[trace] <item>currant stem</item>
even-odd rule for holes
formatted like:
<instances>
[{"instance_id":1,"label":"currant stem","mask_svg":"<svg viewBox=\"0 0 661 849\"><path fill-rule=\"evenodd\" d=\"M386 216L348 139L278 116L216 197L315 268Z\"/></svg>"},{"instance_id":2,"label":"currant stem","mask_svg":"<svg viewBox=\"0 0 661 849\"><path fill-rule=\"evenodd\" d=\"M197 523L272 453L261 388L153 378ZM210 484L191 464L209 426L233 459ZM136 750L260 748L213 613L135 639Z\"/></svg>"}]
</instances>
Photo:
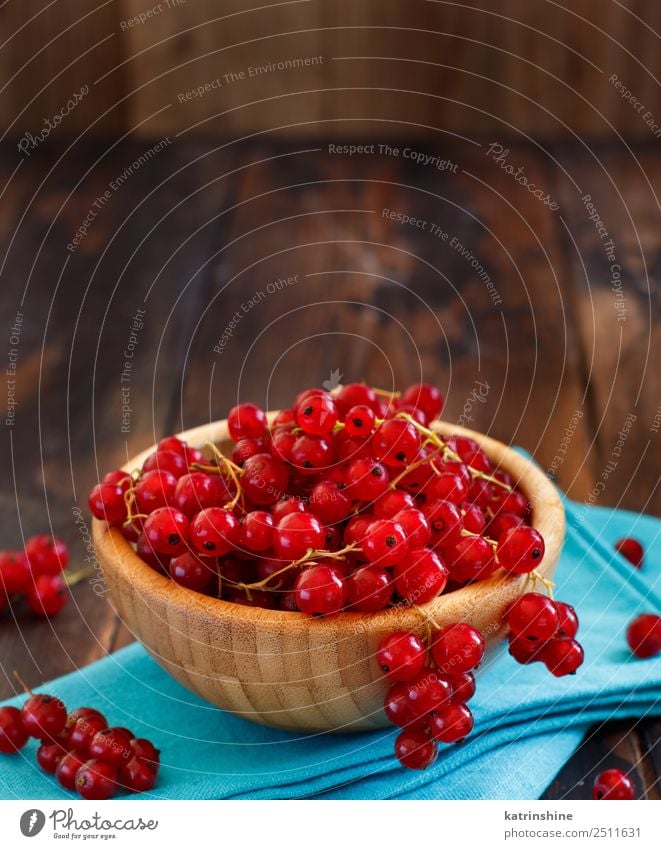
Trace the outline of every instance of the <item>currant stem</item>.
<instances>
[{"instance_id":1,"label":"currant stem","mask_svg":"<svg viewBox=\"0 0 661 849\"><path fill-rule=\"evenodd\" d=\"M358 544L355 543L342 549L333 552L325 550L320 550L310 549L300 558L290 563L263 579L259 581L247 584L242 582L233 583L237 588L248 592L252 589L260 589L267 586L270 581L282 574L305 563L309 563L320 558L331 559L344 559L344 555L359 548Z\"/></svg>"},{"instance_id":2,"label":"currant stem","mask_svg":"<svg viewBox=\"0 0 661 849\"><path fill-rule=\"evenodd\" d=\"M209 442L207 445L218 461L219 468L223 465L226 469L228 474L236 488L236 494L224 507L227 511L232 511L243 498L243 493L240 482L239 476L244 474L244 470L226 457L223 454L213 443Z\"/></svg>"},{"instance_id":3,"label":"currant stem","mask_svg":"<svg viewBox=\"0 0 661 849\"><path fill-rule=\"evenodd\" d=\"M16 679L20 685L29 696L33 698L34 694L30 687L28 686L20 675L17 670L13 670L13 674Z\"/></svg>"},{"instance_id":4,"label":"currant stem","mask_svg":"<svg viewBox=\"0 0 661 849\"><path fill-rule=\"evenodd\" d=\"M529 578L535 581L540 581L543 585L548 593L550 599L553 600L554 598L553 590L555 586L554 582L548 579L543 576L535 570L529 573Z\"/></svg>"},{"instance_id":5,"label":"currant stem","mask_svg":"<svg viewBox=\"0 0 661 849\"><path fill-rule=\"evenodd\" d=\"M64 572L64 579L68 587L75 586L83 580L93 575L95 571L93 567L87 566L70 573Z\"/></svg>"},{"instance_id":6,"label":"currant stem","mask_svg":"<svg viewBox=\"0 0 661 849\"><path fill-rule=\"evenodd\" d=\"M480 537L486 541L495 551L498 545L497 541L490 538L477 533L471 532L464 529L459 533L463 537Z\"/></svg>"},{"instance_id":7,"label":"currant stem","mask_svg":"<svg viewBox=\"0 0 661 849\"><path fill-rule=\"evenodd\" d=\"M405 478L408 473L425 464L426 463L430 462L430 456L426 456L404 468L389 484L390 489L395 489L401 480ZM438 447L432 456L436 456L442 451ZM437 474L441 473L435 470Z\"/></svg>"}]
</instances>

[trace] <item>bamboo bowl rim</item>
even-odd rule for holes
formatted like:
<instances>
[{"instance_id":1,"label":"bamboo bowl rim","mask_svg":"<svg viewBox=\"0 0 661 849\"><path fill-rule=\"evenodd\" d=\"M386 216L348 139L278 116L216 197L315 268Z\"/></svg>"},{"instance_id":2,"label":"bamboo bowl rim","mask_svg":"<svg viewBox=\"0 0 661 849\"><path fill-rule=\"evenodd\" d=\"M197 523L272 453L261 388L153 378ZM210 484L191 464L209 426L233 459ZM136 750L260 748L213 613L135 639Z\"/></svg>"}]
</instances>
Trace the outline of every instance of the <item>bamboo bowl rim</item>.
<instances>
[{"instance_id":1,"label":"bamboo bowl rim","mask_svg":"<svg viewBox=\"0 0 661 849\"><path fill-rule=\"evenodd\" d=\"M310 617L302 613L267 609L234 603L186 589L152 568L139 557L120 531L101 520L93 519L94 538L101 561L113 561L119 566L136 591L149 595L157 592L167 596L169 604L188 611L229 621L252 621L260 625L286 629L291 633L314 630L318 637L326 630L336 638L339 623L349 631L364 631L372 626L390 627L394 630L419 630L421 623L420 608L401 604L375 613L341 612L331 617ZM545 555L536 572L547 577L554 569L564 540L565 526L564 506L554 486L536 465L501 442L478 432L437 419L429 426L442 435L458 434L475 439L485 451L494 464L510 474L532 505L531 523L542 535L545 542ZM530 575L508 576L499 570L491 577L442 595L420 607L432 617L441 616L448 599L469 609L473 608L494 591L502 593L506 585L514 600L530 579ZM228 440L227 421L223 419L184 431L177 436L193 446L202 447L209 442L220 444ZM140 467L157 446L153 445L131 458L121 469L130 472ZM270 421L277 415L276 411L268 414Z\"/></svg>"}]
</instances>

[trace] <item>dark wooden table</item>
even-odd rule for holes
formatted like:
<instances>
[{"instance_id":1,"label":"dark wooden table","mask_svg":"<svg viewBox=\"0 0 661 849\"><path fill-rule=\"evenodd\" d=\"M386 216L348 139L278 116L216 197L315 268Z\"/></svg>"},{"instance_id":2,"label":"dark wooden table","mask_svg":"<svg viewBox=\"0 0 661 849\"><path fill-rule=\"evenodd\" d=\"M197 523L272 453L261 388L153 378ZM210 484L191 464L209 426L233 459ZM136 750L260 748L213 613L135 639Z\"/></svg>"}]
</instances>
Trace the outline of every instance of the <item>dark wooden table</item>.
<instances>
[{"instance_id":1,"label":"dark wooden table","mask_svg":"<svg viewBox=\"0 0 661 849\"><path fill-rule=\"evenodd\" d=\"M184 135L150 155L151 142L90 142L40 149L22 160L13 144L0 149L1 307L6 349L17 349L16 418L3 437L2 543L18 547L23 536L52 529L72 547L74 569L83 565L87 552L75 509L86 511L87 492L98 476L164 434L223 416L238 397L278 408L302 385L315 385L333 375L399 387L424 375L447 393L446 416L527 448L575 499L588 498L611 459L628 416L633 424L602 489L594 490L594 502L659 514L661 382L658 312L661 260L658 195L661 190L661 162L655 150L513 147L504 160L474 142L413 149L441 159L416 163L410 148L342 156L315 142L260 139L225 145L188 141ZM87 664L133 639L90 580L75 586L68 608L52 621L36 621L23 612L0 623L0 697L14 693L13 668L32 685ZM586 798L593 775L606 762L635 768L640 794L659 799L659 720L648 719L596 728L546 792L549 798ZM18 312L21 338L8 341ZM67 249L81 226L88 226L75 249ZM521 174L541 189L539 198L521 180ZM135 314L142 319L131 340Z\"/></svg>"}]
</instances>

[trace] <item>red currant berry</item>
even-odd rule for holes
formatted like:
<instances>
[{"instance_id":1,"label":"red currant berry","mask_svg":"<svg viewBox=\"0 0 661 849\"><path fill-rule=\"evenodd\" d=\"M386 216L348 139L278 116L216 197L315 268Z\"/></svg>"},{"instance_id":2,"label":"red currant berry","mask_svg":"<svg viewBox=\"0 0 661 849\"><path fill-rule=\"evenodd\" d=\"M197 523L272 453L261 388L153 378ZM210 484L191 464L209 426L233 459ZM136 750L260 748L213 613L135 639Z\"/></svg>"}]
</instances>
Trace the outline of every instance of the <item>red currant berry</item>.
<instances>
[{"instance_id":1,"label":"red currant berry","mask_svg":"<svg viewBox=\"0 0 661 849\"><path fill-rule=\"evenodd\" d=\"M526 593L516 600L507 613L507 622L512 631L517 637L535 641L544 642L554 637L558 629L560 620L556 606L553 601L546 596L539 593Z\"/></svg>"},{"instance_id":2,"label":"red currant berry","mask_svg":"<svg viewBox=\"0 0 661 849\"><path fill-rule=\"evenodd\" d=\"M333 524L343 521L350 514L352 507L352 502L336 482L327 480L317 482L313 488L310 495L309 510L325 524Z\"/></svg>"},{"instance_id":3,"label":"red currant berry","mask_svg":"<svg viewBox=\"0 0 661 849\"><path fill-rule=\"evenodd\" d=\"M350 409L356 406L366 406L375 411L377 400L377 396L372 387L358 383L346 384L342 389L341 389L336 398L337 405L342 415L346 416Z\"/></svg>"},{"instance_id":4,"label":"red currant berry","mask_svg":"<svg viewBox=\"0 0 661 849\"><path fill-rule=\"evenodd\" d=\"M123 788L132 792L145 792L151 790L155 785L157 778L157 770L154 764L140 758L135 757L121 765L119 775L119 783Z\"/></svg>"},{"instance_id":5,"label":"red currant berry","mask_svg":"<svg viewBox=\"0 0 661 849\"><path fill-rule=\"evenodd\" d=\"M400 682L391 687L388 691L384 700L384 710L387 717L391 723L401 728L407 727L422 730L426 729L426 718L418 716L415 712L408 698L407 686L404 682Z\"/></svg>"},{"instance_id":6,"label":"red currant berry","mask_svg":"<svg viewBox=\"0 0 661 849\"><path fill-rule=\"evenodd\" d=\"M652 657L661 652L661 616L653 614L641 614L630 623L627 629L626 638L631 650L636 657L644 659Z\"/></svg>"},{"instance_id":7,"label":"red currant berry","mask_svg":"<svg viewBox=\"0 0 661 849\"><path fill-rule=\"evenodd\" d=\"M267 419L263 410L255 404L249 403L242 403L232 408L229 413L227 420L228 428L231 438L236 442L243 438L259 438L265 433L267 426Z\"/></svg>"},{"instance_id":8,"label":"red currant berry","mask_svg":"<svg viewBox=\"0 0 661 849\"><path fill-rule=\"evenodd\" d=\"M387 417L392 418L398 414L406 413L412 417L417 423L427 427L429 423L429 420L424 411L419 408L409 404L399 404L396 409L390 408L387 413Z\"/></svg>"},{"instance_id":9,"label":"red currant berry","mask_svg":"<svg viewBox=\"0 0 661 849\"><path fill-rule=\"evenodd\" d=\"M69 553L66 544L60 540L47 534L30 537L25 544L25 554L29 563L33 576L48 575L58 575L67 567L69 560Z\"/></svg>"},{"instance_id":10,"label":"red currant berry","mask_svg":"<svg viewBox=\"0 0 661 849\"><path fill-rule=\"evenodd\" d=\"M410 604L425 604L440 595L447 584L448 576L448 571L438 556L432 550L425 548L412 550L403 562L397 564L394 572L396 589L400 596Z\"/></svg>"},{"instance_id":11,"label":"red currant berry","mask_svg":"<svg viewBox=\"0 0 661 849\"><path fill-rule=\"evenodd\" d=\"M365 438L370 436L373 430L375 423L375 415L373 410L367 405L356 405L347 412L345 419L345 426L346 432L350 437Z\"/></svg>"},{"instance_id":12,"label":"red currant berry","mask_svg":"<svg viewBox=\"0 0 661 849\"><path fill-rule=\"evenodd\" d=\"M615 549L624 557L633 564L637 568L643 567L644 553L644 549L640 542L634 538L630 537L626 537L619 540L615 543Z\"/></svg>"},{"instance_id":13,"label":"red currant berry","mask_svg":"<svg viewBox=\"0 0 661 849\"><path fill-rule=\"evenodd\" d=\"M511 491L501 495L499 487L498 494L495 498L495 503L490 504L493 512L506 513L512 513L525 520L527 518L530 508L529 503L523 494L515 490Z\"/></svg>"},{"instance_id":14,"label":"red currant berry","mask_svg":"<svg viewBox=\"0 0 661 849\"><path fill-rule=\"evenodd\" d=\"M351 518L344 529L344 543L346 547L357 543L361 544L365 537L368 529L373 522L371 517L357 515ZM350 552L348 556L352 556Z\"/></svg>"},{"instance_id":15,"label":"red currant berry","mask_svg":"<svg viewBox=\"0 0 661 849\"><path fill-rule=\"evenodd\" d=\"M42 743L37 750L36 759L42 770L49 774L55 774L58 765L62 758L66 753L59 743Z\"/></svg>"},{"instance_id":16,"label":"red currant berry","mask_svg":"<svg viewBox=\"0 0 661 849\"><path fill-rule=\"evenodd\" d=\"M75 788L81 797L88 800L104 800L110 798L115 792L117 785L118 775L116 767L106 761L95 759L91 759L78 769L75 780Z\"/></svg>"},{"instance_id":17,"label":"red currant berry","mask_svg":"<svg viewBox=\"0 0 661 849\"><path fill-rule=\"evenodd\" d=\"M232 452L231 460L238 465L242 466L248 458L257 454L264 453L266 450L264 441L260 439L243 438L237 442Z\"/></svg>"},{"instance_id":18,"label":"red currant berry","mask_svg":"<svg viewBox=\"0 0 661 849\"><path fill-rule=\"evenodd\" d=\"M406 556L409 550L409 542L402 527L392 520L378 519L369 525L366 535L362 541L362 551L367 560L382 567L395 565Z\"/></svg>"},{"instance_id":19,"label":"red currant berry","mask_svg":"<svg viewBox=\"0 0 661 849\"><path fill-rule=\"evenodd\" d=\"M462 461L473 469L482 472L490 472L492 468L492 464L484 451L482 450L477 442L471 438L460 436L454 436L447 440L447 445L460 457Z\"/></svg>"},{"instance_id":20,"label":"red currant berry","mask_svg":"<svg viewBox=\"0 0 661 849\"><path fill-rule=\"evenodd\" d=\"M416 634L399 631L386 637L380 642L377 652L377 661L381 670L393 681L408 681L419 675L424 667L426 658L426 648Z\"/></svg>"},{"instance_id":21,"label":"red currant berry","mask_svg":"<svg viewBox=\"0 0 661 849\"><path fill-rule=\"evenodd\" d=\"M158 450L150 455L143 464L142 471L144 473L151 471L168 471L177 479L188 472L188 462L185 456L172 451L164 451Z\"/></svg>"},{"instance_id":22,"label":"red currant berry","mask_svg":"<svg viewBox=\"0 0 661 849\"><path fill-rule=\"evenodd\" d=\"M402 419L390 419L381 423L371 437L370 443L376 457L388 466L400 468L412 464L417 457L421 442L419 434L412 424Z\"/></svg>"},{"instance_id":23,"label":"red currant berry","mask_svg":"<svg viewBox=\"0 0 661 849\"><path fill-rule=\"evenodd\" d=\"M126 761L132 757L131 740L133 739L132 735L128 730L119 727L103 728L95 734L89 745L89 753L90 757L104 761L117 766Z\"/></svg>"},{"instance_id":24,"label":"red currant berry","mask_svg":"<svg viewBox=\"0 0 661 849\"><path fill-rule=\"evenodd\" d=\"M276 595L272 592L257 590L250 590L250 596L249 598L245 590L231 588L225 592L223 596L226 601L236 604L267 609L277 609L278 605L278 601Z\"/></svg>"},{"instance_id":25,"label":"red currant berry","mask_svg":"<svg viewBox=\"0 0 661 849\"><path fill-rule=\"evenodd\" d=\"M248 458L243 467L243 474L241 478L241 486L245 494L255 505L264 506L273 504L281 499L285 493L289 478L289 471L283 462L267 453L261 453Z\"/></svg>"},{"instance_id":26,"label":"red currant berry","mask_svg":"<svg viewBox=\"0 0 661 849\"><path fill-rule=\"evenodd\" d=\"M333 568L321 565L307 567L297 578L294 590L296 605L300 611L317 616L326 615L338 612L343 608L345 601L345 584Z\"/></svg>"},{"instance_id":27,"label":"red currant berry","mask_svg":"<svg viewBox=\"0 0 661 849\"><path fill-rule=\"evenodd\" d=\"M154 470L142 474L135 486L135 493L136 505L140 513L148 514L157 509L173 505L178 481L176 477L168 471L162 470ZM188 476L184 476L179 480L185 480Z\"/></svg>"},{"instance_id":28,"label":"red currant berry","mask_svg":"<svg viewBox=\"0 0 661 849\"><path fill-rule=\"evenodd\" d=\"M449 501L433 500L425 504L422 511L426 518L431 531L434 546L446 547L460 541L463 528L463 521L458 506Z\"/></svg>"},{"instance_id":29,"label":"red currant berry","mask_svg":"<svg viewBox=\"0 0 661 849\"><path fill-rule=\"evenodd\" d=\"M111 484L120 487L124 493L130 489L132 481L129 473L120 469L107 473L102 479L101 483L106 484Z\"/></svg>"},{"instance_id":30,"label":"red currant berry","mask_svg":"<svg viewBox=\"0 0 661 849\"><path fill-rule=\"evenodd\" d=\"M480 632L467 623L455 623L444 628L439 632L432 644L432 654L435 664L441 672L446 673L466 672L475 669L483 659L485 650L485 640Z\"/></svg>"},{"instance_id":31,"label":"red currant berry","mask_svg":"<svg viewBox=\"0 0 661 849\"><path fill-rule=\"evenodd\" d=\"M123 490L119 487L112 484L99 484L92 489L88 501L89 508L93 516L98 519L107 521L111 525L120 525L127 519L127 508L125 503Z\"/></svg>"},{"instance_id":32,"label":"red currant berry","mask_svg":"<svg viewBox=\"0 0 661 849\"><path fill-rule=\"evenodd\" d=\"M632 781L626 773L618 769L609 769L599 774L596 778L593 785L593 798L596 800L633 800L635 797L635 789Z\"/></svg>"},{"instance_id":33,"label":"red currant berry","mask_svg":"<svg viewBox=\"0 0 661 849\"><path fill-rule=\"evenodd\" d=\"M18 708L9 706L0 707L0 753L5 754L12 754L22 749L28 739L29 735L23 724L22 717L22 713Z\"/></svg>"},{"instance_id":34,"label":"red currant berry","mask_svg":"<svg viewBox=\"0 0 661 849\"><path fill-rule=\"evenodd\" d=\"M24 728L30 737L51 741L58 736L65 726L67 718L67 713L64 705L58 698L45 694L38 694L30 697L22 707L22 720Z\"/></svg>"},{"instance_id":35,"label":"red currant berry","mask_svg":"<svg viewBox=\"0 0 661 849\"><path fill-rule=\"evenodd\" d=\"M575 639L556 638L546 643L541 652L541 658L551 673L557 677L574 674L584 661L584 653L582 647Z\"/></svg>"},{"instance_id":36,"label":"red currant berry","mask_svg":"<svg viewBox=\"0 0 661 849\"><path fill-rule=\"evenodd\" d=\"M435 742L429 739L424 732L409 729L405 729L398 736L395 742L395 755L403 766L409 769L424 770L433 764L438 754L438 748Z\"/></svg>"},{"instance_id":37,"label":"red currant berry","mask_svg":"<svg viewBox=\"0 0 661 849\"><path fill-rule=\"evenodd\" d=\"M290 462L293 448L297 437L290 431L285 428L280 428L272 433L270 444L270 449L273 456L283 462Z\"/></svg>"},{"instance_id":38,"label":"red currant berry","mask_svg":"<svg viewBox=\"0 0 661 849\"><path fill-rule=\"evenodd\" d=\"M291 448L291 463L300 471L304 473L313 473L331 466L335 458L335 453L332 440L305 433L297 437Z\"/></svg>"},{"instance_id":39,"label":"red currant berry","mask_svg":"<svg viewBox=\"0 0 661 849\"><path fill-rule=\"evenodd\" d=\"M390 477L386 468L383 464L366 457L354 460L349 466L346 473L347 491L350 496L361 501L373 501L383 495L388 488Z\"/></svg>"},{"instance_id":40,"label":"red currant berry","mask_svg":"<svg viewBox=\"0 0 661 849\"><path fill-rule=\"evenodd\" d=\"M220 556L229 552L239 541L241 530L239 520L230 511L220 507L211 507L199 512L191 522L190 531L190 536L193 546L202 554L209 556Z\"/></svg>"},{"instance_id":41,"label":"red currant berry","mask_svg":"<svg viewBox=\"0 0 661 849\"><path fill-rule=\"evenodd\" d=\"M451 472L442 472L441 474L434 477L431 481L426 491L430 499L445 501L449 501L455 504L460 504L468 497L468 487L463 477L458 474Z\"/></svg>"},{"instance_id":42,"label":"red currant berry","mask_svg":"<svg viewBox=\"0 0 661 849\"><path fill-rule=\"evenodd\" d=\"M453 704L429 718L429 728L432 738L438 742L453 743L463 740L473 729L474 721L470 709L464 704Z\"/></svg>"},{"instance_id":43,"label":"red currant berry","mask_svg":"<svg viewBox=\"0 0 661 849\"><path fill-rule=\"evenodd\" d=\"M408 701L415 716L420 717L445 708L451 703L452 691L449 681L444 677L431 670L426 670L414 679L406 682L406 690Z\"/></svg>"},{"instance_id":44,"label":"red currant berry","mask_svg":"<svg viewBox=\"0 0 661 849\"><path fill-rule=\"evenodd\" d=\"M136 554L146 563L152 568L159 572L167 572L169 564L170 557L166 555L161 555L155 552L151 544L146 538L144 534L140 534L136 542Z\"/></svg>"},{"instance_id":45,"label":"red currant berry","mask_svg":"<svg viewBox=\"0 0 661 849\"><path fill-rule=\"evenodd\" d=\"M339 418L339 413L334 400L327 392L320 392L319 394L311 395L301 401L296 410L296 418L298 426L306 433L318 436L326 436L332 433L333 429Z\"/></svg>"},{"instance_id":46,"label":"red currant berry","mask_svg":"<svg viewBox=\"0 0 661 849\"><path fill-rule=\"evenodd\" d=\"M390 603L393 593L393 586L390 574L385 570L375 566L365 566L356 570L346 582L347 607L353 611L360 612L376 612L383 609Z\"/></svg>"},{"instance_id":47,"label":"red currant berry","mask_svg":"<svg viewBox=\"0 0 661 849\"><path fill-rule=\"evenodd\" d=\"M492 546L484 538L475 536L462 538L450 548L446 548L444 551L450 572L451 579L458 583L479 580L487 577L493 573L496 567Z\"/></svg>"},{"instance_id":48,"label":"red currant berry","mask_svg":"<svg viewBox=\"0 0 661 849\"><path fill-rule=\"evenodd\" d=\"M540 533L530 526L521 526L510 529L503 534L499 540L496 551L498 564L510 574L519 574L528 573L535 569L542 561L545 550L544 541Z\"/></svg>"},{"instance_id":49,"label":"red currant berry","mask_svg":"<svg viewBox=\"0 0 661 849\"><path fill-rule=\"evenodd\" d=\"M409 386L402 394L400 401L403 404L409 404L423 410L429 422L435 419L440 415L443 408L444 400L440 390L436 387L428 383L420 383Z\"/></svg>"},{"instance_id":50,"label":"red currant berry","mask_svg":"<svg viewBox=\"0 0 661 849\"><path fill-rule=\"evenodd\" d=\"M151 741L143 738L133 738L131 741L131 747L134 757L139 758L154 764L160 764L160 751L155 747Z\"/></svg>"},{"instance_id":51,"label":"red currant berry","mask_svg":"<svg viewBox=\"0 0 661 849\"><path fill-rule=\"evenodd\" d=\"M5 551L0 553L0 590L3 590L7 596L25 592L30 582L31 576L30 570L27 559L21 552L15 551Z\"/></svg>"},{"instance_id":52,"label":"red currant berry","mask_svg":"<svg viewBox=\"0 0 661 849\"><path fill-rule=\"evenodd\" d=\"M474 675L470 672L458 672L456 673L451 673L446 676L452 687L452 704L466 704L474 696L476 687Z\"/></svg>"},{"instance_id":53,"label":"red currant berry","mask_svg":"<svg viewBox=\"0 0 661 849\"><path fill-rule=\"evenodd\" d=\"M82 756L87 757L89 750L89 744L96 733L108 727L105 717L93 709L83 708L70 714L67 720L66 739L67 748L77 752Z\"/></svg>"},{"instance_id":54,"label":"red currant berry","mask_svg":"<svg viewBox=\"0 0 661 849\"><path fill-rule=\"evenodd\" d=\"M475 504L464 502L460 506L462 512L463 522L463 529L471 533L481 535L486 527L486 518L481 508Z\"/></svg>"},{"instance_id":55,"label":"red currant berry","mask_svg":"<svg viewBox=\"0 0 661 849\"><path fill-rule=\"evenodd\" d=\"M272 546L275 522L274 518L269 512L258 510L249 513L244 517L241 528L241 532L240 543L241 547L249 552L262 552L267 550Z\"/></svg>"},{"instance_id":56,"label":"red currant berry","mask_svg":"<svg viewBox=\"0 0 661 849\"><path fill-rule=\"evenodd\" d=\"M409 542L411 548L417 549L426 547L430 541L432 535L430 527L426 517L423 512L414 508L405 508L397 513L392 519L402 527Z\"/></svg>"},{"instance_id":57,"label":"red currant berry","mask_svg":"<svg viewBox=\"0 0 661 849\"><path fill-rule=\"evenodd\" d=\"M391 519L400 511L415 507L415 502L411 494L399 489L389 489L373 502L373 513L375 518Z\"/></svg>"},{"instance_id":58,"label":"red currant berry","mask_svg":"<svg viewBox=\"0 0 661 849\"><path fill-rule=\"evenodd\" d=\"M513 528L518 527L524 523L522 518L513 513L497 513L489 524L489 536L497 541L503 536L503 534Z\"/></svg>"},{"instance_id":59,"label":"red currant berry","mask_svg":"<svg viewBox=\"0 0 661 849\"><path fill-rule=\"evenodd\" d=\"M78 770L84 765L84 761L74 752L64 753L58 763L55 772L56 777L59 783L65 788L71 791L75 790L75 783Z\"/></svg>"},{"instance_id":60,"label":"red currant berry","mask_svg":"<svg viewBox=\"0 0 661 849\"><path fill-rule=\"evenodd\" d=\"M200 511L209 507L217 507L230 500L228 489L220 475L192 472L181 477L175 484L174 496L166 504L171 504L191 519Z\"/></svg>"},{"instance_id":61,"label":"red currant berry","mask_svg":"<svg viewBox=\"0 0 661 849\"><path fill-rule=\"evenodd\" d=\"M309 513L292 513L279 521L274 531L274 549L277 557L293 561L299 559L310 549L315 550L323 549L325 538L325 531L318 518Z\"/></svg>"},{"instance_id":62,"label":"red currant berry","mask_svg":"<svg viewBox=\"0 0 661 849\"><path fill-rule=\"evenodd\" d=\"M525 665L534 662L542 660L542 652L546 644L518 637L510 633L509 640L509 654L519 663Z\"/></svg>"},{"instance_id":63,"label":"red currant berry","mask_svg":"<svg viewBox=\"0 0 661 849\"><path fill-rule=\"evenodd\" d=\"M163 507L152 512L145 521L144 528L144 536L157 554L176 556L185 551L191 534L191 527L188 519L182 512L171 507Z\"/></svg>"},{"instance_id":64,"label":"red currant berry","mask_svg":"<svg viewBox=\"0 0 661 849\"><path fill-rule=\"evenodd\" d=\"M579 625L578 617L574 608L570 605L559 601L554 602L558 615L558 620L557 636L571 639L575 637L578 631Z\"/></svg>"},{"instance_id":65,"label":"red currant berry","mask_svg":"<svg viewBox=\"0 0 661 849\"><path fill-rule=\"evenodd\" d=\"M180 454L181 456L185 456L188 445L182 440L175 436L169 436L160 440L157 445L157 451L169 451Z\"/></svg>"},{"instance_id":66,"label":"red currant berry","mask_svg":"<svg viewBox=\"0 0 661 849\"><path fill-rule=\"evenodd\" d=\"M49 617L55 616L66 605L68 594L66 582L60 575L40 575L28 589L26 595L26 601L31 611L38 616Z\"/></svg>"},{"instance_id":67,"label":"red currant berry","mask_svg":"<svg viewBox=\"0 0 661 849\"><path fill-rule=\"evenodd\" d=\"M306 512L306 505L304 501L296 497L286 497L273 505L271 511L275 524L276 524L287 515L291 513L302 513Z\"/></svg>"},{"instance_id":68,"label":"red currant berry","mask_svg":"<svg viewBox=\"0 0 661 849\"><path fill-rule=\"evenodd\" d=\"M201 558L189 552L185 552L170 561L168 572L173 581L183 587L202 593L208 591L217 579L217 573L214 567L215 560L208 558Z\"/></svg>"}]
</instances>

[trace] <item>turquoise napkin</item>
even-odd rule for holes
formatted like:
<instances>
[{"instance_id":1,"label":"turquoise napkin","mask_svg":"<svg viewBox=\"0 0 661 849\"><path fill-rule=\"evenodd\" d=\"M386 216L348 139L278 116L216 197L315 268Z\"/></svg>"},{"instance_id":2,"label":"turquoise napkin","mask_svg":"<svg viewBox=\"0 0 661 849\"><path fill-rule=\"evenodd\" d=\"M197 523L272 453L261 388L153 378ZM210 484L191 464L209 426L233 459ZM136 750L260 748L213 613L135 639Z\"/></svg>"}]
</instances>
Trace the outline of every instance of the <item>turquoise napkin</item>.
<instances>
[{"instance_id":1,"label":"turquoise napkin","mask_svg":"<svg viewBox=\"0 0 661 849\"><path fill-rule=\"evenodd\" d=\"M477 693L472 703L477 730L461 745L443 747L435 766L422 774L399 769L392 752L396 729L353 735L300 735L261 727L214 709L175 683L137 644L40 688L60 696L70 708L88 704L104 711L112 724L131 727L138 735L150 737L163 752L158 786L142 799L298 798L359 799L405 798L416 799L537 799L577 746L592 723L613 718L636 718L661 713L661 658L642 661L631 657L623 637L628 622L639 612L661 610L659 557L661 521L646 516L567 502L568 535L557 573L557 597L572 602L581 618L580 637L586 651L586 661L578 675L555 680L538 664L526 667L516 664L503 647L479 672ZM67 799L71 795L36 766L34 740L18 756L0 756L0 797L7 799ZM627 533L638 537L646 548L646 567L639 573L613 550L614 541Z\"/></svg>"}]
</instances>

